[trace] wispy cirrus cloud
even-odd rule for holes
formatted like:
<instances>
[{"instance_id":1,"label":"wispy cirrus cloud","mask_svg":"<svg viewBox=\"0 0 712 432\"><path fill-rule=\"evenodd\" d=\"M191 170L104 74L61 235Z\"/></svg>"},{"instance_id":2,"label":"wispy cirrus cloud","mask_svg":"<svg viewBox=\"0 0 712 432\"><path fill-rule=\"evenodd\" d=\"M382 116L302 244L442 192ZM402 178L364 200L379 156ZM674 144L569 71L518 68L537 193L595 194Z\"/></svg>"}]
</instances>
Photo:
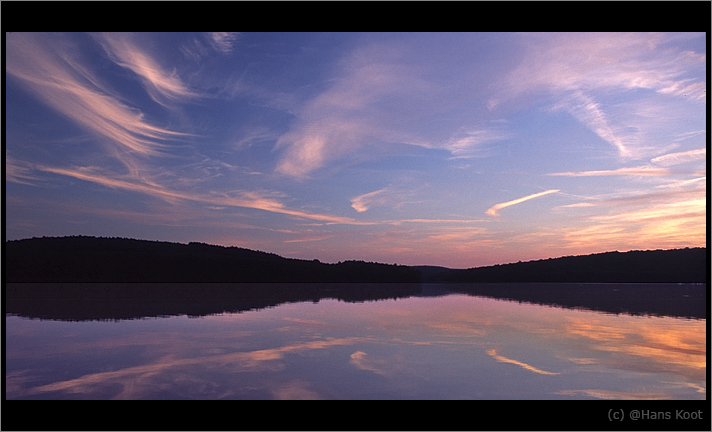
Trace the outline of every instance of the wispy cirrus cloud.
<instances>
[{"instance_id":1,"label":"wispy cirrus cloud","mask_svg":"<svg viewBox=\"0 0 712 432\"><path fill-rule=\"evenodd\" d=\"M669 166L681 164L689 162L704 160L706 157L706 148L696 149L687 151L671 153L656 157L650 160L655 164L663 166Z\"/></svg>"},{"instance_id":2,"label":"wispy cirrus cloud","mask_svg":"<svg viewBox=\"0 0 712 432\"><path fill-rule=\"evenodd\" d=\"M241 35L235 32L209 32L193 37L189 38L181 43L178 48L185 58L189 59L199 64L205 59L216 52L225 55L231 55L235 50L235 46Z\"/></svg>"},{"instance_id":3,"label":"wispy cirrus cloud","mask_svg":"<svg viewBox=\"0 0 712 432\"><path fill-rule=\"evenodd\" d=\"M654 177L661 177L684 173L684 171L674 170L667 167L702 161L706 158L706 149L694 149L687 151L677 152L665 154L651 159L652 164L633 167L627 167L605 170L593 170L587 171L551 173L547 175L554 176L579 177L604 176L631 176ZM694 170L690 173L698 174Z\"/></svg>"},{"instance_id":4,"label":"wispy cirrus cloud","mask_svg":"<svg viewBox=\"0 0 712 432\"><path fill-rule=\"evenodd\" d=\"M454 135L442 148L451 152L454 158L470 158L488 154L484 147L512 137L511 134L503 131L496 127L489 125L479 125L478 127L468 128Z\"/></svg>"},{"instance_id":5,"label":"wispy cirrus cloud","mask_svg":"<svg viewBox=\"0 0 712 432\"><path fill-rule=\"evenodd\" d=\"M109 188L126 190L146 194L169 202L182 201L198 202L212 205L248 208L305 219L318 221L329 224L367 224L350 218L303 211L289 208L274 198L253 191L244 191L234 195L210 193L199 193L183 192L152 184L137 182L132 179L113 178L100 173L101 169L91 168L74 168L70 169L44 166L36 166L37 170L71 177L99 184Z\"/></svg>"},{"instance_id":6,"label":"wispy cirrus cloud","mask_svg":"<svg viewBox=\"0 0 712 432\"><path fill-rule=\"evenodd\" d=\"M499 216L499 211L504 208L514 205L536 198L550 194L560 192L560 190L556 189L549 190L533 194L520 198L505 202L497 204L489 208L485 213L490 216L495 217Z\"/></svg>"},{"instance_id":7,"label":"wispy cirrus cloud","mask_svg":"<svg viewBox=\"0 0 712 432\"><path fill-rule=\"evenodd\" d=\"M210 35L210 39L213 47L217 50L226 54L232 52L235 44L239 37L239 33L233 32L211 32Z\"/></svg>"},{"instance_id":8,"label":"wispy cirrus cloud","mask_svg":"<svg viewBox=\"0 0 712 432\"><path fill-rule=\"evenodd\" d=\"M566 248L589 251L670 248L686 246L704 245L706 238L706 185L699 178L692 181L676 182L654 190L635 193L627 193L611 197L592 197L586 202L565 206L569 210L579 212L574 222L558 229L558 242Z\"/></svg>"},{"instance_id":9,"label":"wispy cirrus cloud","mask_svg":"<svg viewBox=\"0 0 712 432\"><path fill-rule=\"evenodd\" d=\"M103 33L94 35L94 39L102 46L107 54L117 65L129 69L139 77L147 92L155 102L165 106L168 101L183 101L201 96L198 92L191 89L181 80L176 71L162 66L154 57L140 47L131 34L123 33ZM227 39L220 45L229 46Z\"/></svg>"},{"instance_id":10,"label":"wispy cirrus cloud","mask_svg":"<svg viewBox=\"0 0 712 432\"><path fill-rule=\"evenodd\" d=\"M384 188L375 191L360 195L351 199L352 207L358 212L364 212L368 210L372 205L377 204L382 204L386 202L386 198L384 198L384 192L388 189Z\"/></svg>"},{"instance_id":11,"label":"wispy cirrus cloud","mask_svg":"<svg viewBox=\"0 0 712 432\"><path fill-rule=\"evenodd\" d=\"M394 61L399 55L391 49L385 49L386 52L357 52L344 60L342 69L334 79L330 87L303 105L298 114L299 121L290 130L278 139L276 146L283 154L276 168L276 172L298 178L303 178L330 161L348 155L370 143L378 141L394 139L402 141L405 135L387 127L383 120L390 115L377 105L385 100L402 101L410 90L415 90L419 85L412 71Z\"/></svg>"},{"instance_id":12,"label":"wispy cirrus cloud","mask_svg":"<svg viewBox=\"0 0 712 432\"><path fill-rule=\"evenodd\" d=\"M574 172L561 172L548 174L552 176L581 177L600 176L670 176L673 172L669 169L650 166L641 166L639 167L630 167L607 170L597 170Z\"/></svg>"},{"instance_id":13,"label":"wispy cirrus cloud","mask_svg":"<svg viewBox=\"0 0 712 432\"><path fill-rule=\"evenodd\" d=\"M388 374L387 370L388 364L384 359L374 359L373 357L362 351L356 351L350 355L350 364L359 369L369 371L381 375L386 375Z\"/></svg>"},{"instance_id":14,"label":"wispy cirrus cloud","mask_svg":"<svg viewBox=\"0 0 712 432\"><path fill-rule=\"evenodd\" d=\"M665 94L686 95L681 89L704 89L704 83L696 82L688 77L686 72L689 67L704 67L706 55L682 50L673 50L665 46L671 38L703 38L703 34L676 35L660 33L528 33L521 36L522 44L527 48L520 66L511 72L506 79L509 89L505 97L546 89L557 92L566 91L586 91L594 89L620 89L624 90L649 89ZM707 96L701 91L687 96L702 100Z\"/></svg>"},{"instance_id":15,"label":"wispy cirrus cloud","mask_svg":"<svg viewBox=\"0 0 712 432\"><path fill-rule=\"evenodd\" d=\"M357 196L351 199L351 207L360 213L364 212L373 207L380 206L388 206L392 208L398 208L407 203L412 202L414 190L406 190L390 184L389 186L370 192Z\"/></svg>"},{"instance_id":16,"label":"wispy cirrus cloud","mask_svg":"<svg viewBox=\"0 0 712 432\"><path fill-rule=\"evenodd\" d=\"M331 69L333 73L323 91L303 102L294 110L296 120L289 130L280 137L275 147L281 154L275 171L296 178L307 178L315 171L331 162L348 156L355 159L373 157L385 148L402 145L445 150L457 158L481 156L479 148L509 136L496 127L477 121L477 113L486 111L486 105L470 101L481 91L482 84L475 79L492 71L482 71L482 65L472 60L469 54L477 46L473 35L429 34L412 38L395 35L377 43L368 43L349 51ZM458 66L453 68L440 68L438 64L456 62ZM424 61L424 48L436 58Z\"/></svg>"},{"instance_id":17,"label":"wispy cirrus cloud","mask_svg":"<svg viewBox=\"0 0 712 432\"><path fill-rule=\"evenodd\" d=\"M188 134L172 130L153 123L145 119L144 114L126 104L123 98L117 95L92 71L90 66L80 57L71 40L62 36L50 37L45 34L14 33L7 38L6 49L7 64L6 69L9 77L17 80L40 100L59 113L65 116L83 128L93 132L115 144L122 151L112 153L120 157L159 155L166 140L185 138Z\"/></svg>"},{"instance_id":18,"label":"wispy cirrus cloud","mask_svg":"<svg viewBox=\"0 0 712 432\"><path fill-rule=\"evenodd\" d=\"M544 94L554 97L553 107L567 112L617 150L618 155L625 159L636 159L645 154L641 147L645 142L639 137L652 127L633 114L636 106L630 102L610 104L607 99L608 95L645 89L658 95L657 99L647 98L642 107L663 103L662 96L679 98L680 102L699 102L705 99L706 82L689 77L689 70L701 70L707 61L704 54L669 48L668 44L672 38L701 38L702 34L676 35L661 33L528 33L520 35L524 52L520 65L504 76L495 94L488 102L488 107L493 110L504 104L519 104L525 95ZM615 111L627 112L627 116L613 115Z\"/></svg>"},{"instance_id":19,"label":"wispy cirrus cloud","mask_svg":"<svg viewBox=\"0 0 712 432\"><path fill-rule=\"evenodd\" d=\"M593 98L577 90L554 107L556 109L564 109L579 121L605 141L616 148L621 157L627 157L631 156L631 147L635 144L634 137L629 136L620 131L621 127L615 127L610 120L609 117L599 103L595 102Z\"/></svg>"},{"instance_id":20,"label":"wispy cirrus cloud","mask_svg":"<svg viewBox=\"0 0 712 432\"><path fill-rule=\"evenodd\" d=\"M30 185L34 185L41 180L37 175L33 173L34 170L32 165L22 161L19 161L11 157L6 155L5 166L5 180L16 183Z\"/></svg>"}]
</instances>

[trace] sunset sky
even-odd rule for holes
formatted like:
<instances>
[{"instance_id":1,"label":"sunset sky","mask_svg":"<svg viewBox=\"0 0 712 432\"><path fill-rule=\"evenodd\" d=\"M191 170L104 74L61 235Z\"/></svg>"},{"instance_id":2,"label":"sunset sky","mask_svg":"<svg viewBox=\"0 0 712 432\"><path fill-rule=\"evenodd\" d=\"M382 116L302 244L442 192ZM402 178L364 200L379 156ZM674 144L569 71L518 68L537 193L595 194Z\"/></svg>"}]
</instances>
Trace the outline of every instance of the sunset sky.
<instances>
[{"instance_id":1,"label":"sunset sky","mask_svg":"<svg viewBox=\"0 0 712 432\"><path fill-rule=\"evenodd\" d=\"M412 265L427 264L460 268L606 251L706 246L706 34L578 33L572 34L488 33L212 33L88 34L12 33L6 35L6 149L5 227L8 240L46 236L82 235L144 239L186 243L194 241L273 252L283 256L334 262L352 259Z\"/></svg>"}]
</instances>

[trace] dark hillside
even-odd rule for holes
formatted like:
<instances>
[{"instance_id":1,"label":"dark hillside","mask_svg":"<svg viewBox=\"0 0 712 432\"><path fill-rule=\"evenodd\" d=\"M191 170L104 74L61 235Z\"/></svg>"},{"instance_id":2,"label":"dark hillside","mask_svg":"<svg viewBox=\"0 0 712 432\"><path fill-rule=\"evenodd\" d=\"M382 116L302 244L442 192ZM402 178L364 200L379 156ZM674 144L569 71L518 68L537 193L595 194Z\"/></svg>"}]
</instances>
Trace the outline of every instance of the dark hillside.
<instances>
[{"instance_id":1,"label":"dark hillside","mask_svg":"<svg viewBox=\"0 0 712 432\"><path fill-rule=\"evenodd\" d=\"M288 259L274 254L235 247L226 247L197 243L184 244L117 238L76 237L47 237L5 242L3 271L6 282L233 282L342 282L361 283L384 282L390 283L433 282L604 282L627 283L655 282L659 283L706 282L708 257L705 248L648 251L616 252L558 258L459 270L430 266L413 267L357 261L350 261L328 264L313 260Z\"/></svg>"},{"instance_id":2,"label":"dark hillside","mask_svg":"<svg viewBox=\"0 0 712 432\"><path fill-rule=\"evenodd\" d=\"M706 283L708 274L707 267L708 260L706 248L684 248L686 249L620 252L611 252L580 256L571 256L559 258L491 266L452 271L444 275L445 281L452 282L541 282L608 283Z\"/></svg>"},{"instance_id":3,"label":"dark hillside","mask_svg":"<svg viewBox=\"0 0 712 432\"><path fill-rule=\"evenodd\" d=\"M274 254L233 247L214 246L201 243L184 244L116 238L75 237L37 238L5 242L4 270L6 282L251 282L420 282L420 273L406 266L351 261L335 264L329 264L313 261L284 258Z\"/></svg>"}]
</instances>

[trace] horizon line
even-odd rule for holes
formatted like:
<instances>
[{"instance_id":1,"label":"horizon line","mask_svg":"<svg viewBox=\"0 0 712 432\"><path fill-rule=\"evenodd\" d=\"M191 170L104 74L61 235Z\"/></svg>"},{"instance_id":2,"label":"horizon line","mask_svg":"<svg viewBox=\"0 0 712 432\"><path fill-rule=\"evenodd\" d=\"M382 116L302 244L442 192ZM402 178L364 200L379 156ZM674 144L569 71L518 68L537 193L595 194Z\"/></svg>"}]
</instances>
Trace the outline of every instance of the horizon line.
<instances>
[{"instance_id":1,"label":"horizon line","mask_svg":"<svg viewBox=\"0 0 712 432\"><path fill-rule=\"evenodd\" d=\"M43 239L57 239L80 238L117 240L126 240L146 242L174 244L187 246L193 244L198 244L212 247L229 248L235 248L274 255L282 258L309 261L313 261L315 259L297 258L287 257L274 252L247 248L235 245L228 246L217 244L213 244L197 241L192 241L185 243L163 240L154 240L124 237L114 237L96 236L77 234L79 235L51 236L47 236L26 238L10 240L6 239L4 243ZM480 266L461 268L450 267L438 265L426 264L408 265L395 263L395 265L409 267L440 267L453 270L492 267L506 265L524 263L543 261L562 258L597 255L611 253L647 252L662 251L669 251L691 249L707 249L706 245L704 246L690 246L666 249L633 249L621 251L617 250L612 250L574 255L565 255L514 262L509 262ZM371 262L381 264L386 264L380 262L351 259L335 262L324 262L317 259L316 260L323 264L334 264L351 261L356 261Z\"/></svg>"}]
</instances>

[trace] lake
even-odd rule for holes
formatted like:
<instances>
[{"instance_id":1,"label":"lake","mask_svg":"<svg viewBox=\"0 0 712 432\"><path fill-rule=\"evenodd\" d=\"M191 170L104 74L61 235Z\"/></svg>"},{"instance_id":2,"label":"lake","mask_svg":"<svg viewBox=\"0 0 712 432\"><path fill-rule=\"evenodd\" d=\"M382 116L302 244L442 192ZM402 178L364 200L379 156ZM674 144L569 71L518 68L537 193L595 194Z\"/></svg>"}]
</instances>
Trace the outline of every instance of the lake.
<instances>
[{"instance_id":1,"label":"lake","mask_svg":"<svg viewBox=\"0 0 712 432\"><path fill-rule=\"evenodd\" d=\"M5 389L7 399L342 399L617 400L706 400L706 317L698 312L706 310L706 285L603 284L569 285L557 295L566 302L536 301L524 284L499 284L505 298L493 298L462 286L430 284L396 287L394 292L372 295L379 285L345 287L327 286L254 285L243 295L224 296L233 287L223 285L216 301L175 293L173 302L153 296L116 300L100 284L88 284L69 296L47 300L46 293L77 289L69 284L34 284L34 294L22 296L28 284L9 284L6 311ZM665 304L693 305L699 311L688 314L663 310L611 310L610 303L601 307L602 299L624 294L629 287L635 293L675 293ZM550 299L560 285L536 288ZM518 291L527 292L527 300L516 299ZM590 307L579 293L588 291ZM641 298L640 304L651 304L650 299ZM262 297L254 292L271 292Z\"/></svg>"}]
</instances>

